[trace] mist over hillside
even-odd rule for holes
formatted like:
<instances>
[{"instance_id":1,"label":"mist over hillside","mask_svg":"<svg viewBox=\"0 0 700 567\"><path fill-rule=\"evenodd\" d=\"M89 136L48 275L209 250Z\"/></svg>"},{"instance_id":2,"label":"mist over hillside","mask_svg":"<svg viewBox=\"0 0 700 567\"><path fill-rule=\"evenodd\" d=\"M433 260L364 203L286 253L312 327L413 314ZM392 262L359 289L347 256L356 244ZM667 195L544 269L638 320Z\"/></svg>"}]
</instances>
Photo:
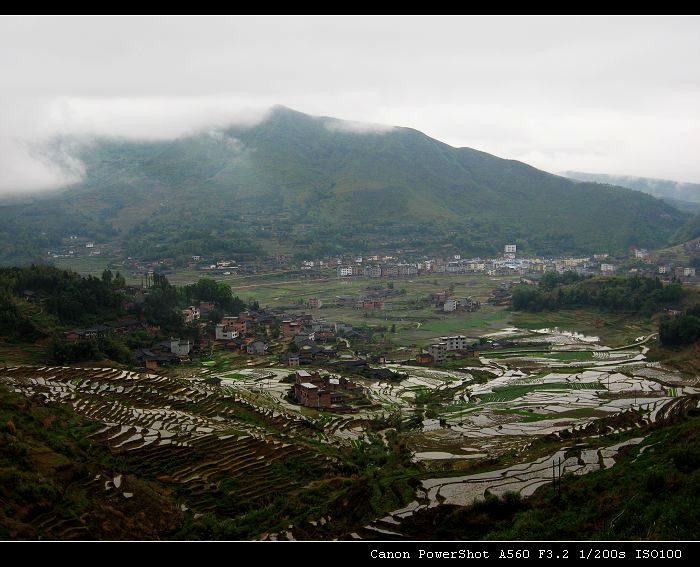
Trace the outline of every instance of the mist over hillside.
<instances>
[{"instance_id":1,"label":"mist over hillside","mask_svg":"<svg viewBox=\"0 0 700 567\"><path fill-rule=\"evenodd\" d=\"M30 261L45 256L45 250L71 233L120 244L125 254L143 257L165 257L204 253L258 256L278 247L311 255L365 250L452 251L475 255L493 253L506 242L516 242L524 252L545 254L619 251L635 246L651 248L664 245L690 216L655 198L632 190L574 181L473 149L452 147L413 129L356 123L303 114L284 107L274 107L265 120L253 126L216 129L168 141L138 142L100 138L81 145L77 139L69 142L85 169L83 181L55 192L6 202L0 207L2 242L0 258L5 263Z\"/></svg>"}]
</instances>

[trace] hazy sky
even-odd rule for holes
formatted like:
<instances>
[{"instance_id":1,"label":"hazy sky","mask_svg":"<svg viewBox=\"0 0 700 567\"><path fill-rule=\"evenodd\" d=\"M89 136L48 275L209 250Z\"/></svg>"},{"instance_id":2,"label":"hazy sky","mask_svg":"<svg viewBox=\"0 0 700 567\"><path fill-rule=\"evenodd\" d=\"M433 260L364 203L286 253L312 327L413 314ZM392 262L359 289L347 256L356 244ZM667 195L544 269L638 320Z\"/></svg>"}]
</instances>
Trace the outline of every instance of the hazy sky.
<instances>
[{"instance_id":1,"label":"hazy sky","mask_svg":"<svg viewBox=\"0 0 700 567\"><path fill-rule=\"evenodd\" d=\"M245 18L0 18L0 193L49 188L80 177L83 167L65 147L57 167L42 150L42 142L58 135L170 138L233 122L263 120L265 108L279 103L304 112L347 119L413 127L454 146L467 146L526 162L549 171L575 170L660 177L700 183L700 18L395 18Z\"/></svg>"}]
</instances>

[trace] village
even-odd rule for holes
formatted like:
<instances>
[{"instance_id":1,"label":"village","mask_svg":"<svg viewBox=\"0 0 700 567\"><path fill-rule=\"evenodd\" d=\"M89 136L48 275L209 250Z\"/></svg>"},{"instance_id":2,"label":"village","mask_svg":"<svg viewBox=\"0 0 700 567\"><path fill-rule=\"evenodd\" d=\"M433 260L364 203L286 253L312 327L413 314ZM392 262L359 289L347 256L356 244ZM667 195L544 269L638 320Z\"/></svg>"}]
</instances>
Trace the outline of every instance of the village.
<instances>
[{"instance_id":1,"label":"village","mask_svg":"<svg viewBox=\"0 0 700 567\"><path fill-rule=\"evenodd\" d=\"M192 255L184 261L173 258L145 261L130 257L125 260L116 260L122 252L108 243L98 244L89 239L73 235L63 239L64 245L47 251L47 255L60 266L70 266L72 262L86 257L119 266L132 282L146 281L157 272L168 274L182 273L219 278L233 283L237 278L269 273L285 274L290 277L311 279L328 278L398 279L439 274L483 274L491 277L512 275L535 276L550 272L562 273L571 270L581 275L636 275L660 278L665 281L677 281L690 285L698 284L697 264L671 254L652 252L643 248L631 247L625 255L602 252L588 256L570 256L548 257L523 254L516 244L505 244L501 255L488 258L466 258L458 254L446 257L437 256L414 258L415 254L406 254L399 251L389 254L325 256L321 258L297 260L284 254L244 261L200 255ZM700 237L684 244L684 252L691 255L700 251Z\"/></svg>"},{"instance_id":2,"label":"village","mask_svg":"<svg viewBox=\"0 0 700 567\"><path fill-rule=\"evenodd\" d=\"M370 365L388 361L440 367L462 357L478 357L481 350L505 346L497 341L486 340L477 333L468 338L463 332L449 333L482 309L482 300L492 311L510 304L512 285L519 283L533 284L543 273L571 271L581 275L608 274L645 275L692 285L698 282L694 267L665 265L655 266L640 264L650 259L647 251L635 248L628 259L614 259L604 253L591 257L545 259L519 256L516 244L507 244L498 259L463 259L459 256L415 262L400 261L397 257L379 255L304 261L299 267L301 273L318 275L321 281L367 281L354 288L361 293L311 296L290 304L279 302L233 314L224 313L215 302L199 300L179 311L182 321L181 333L170 335L138 316L112 321L101 322L90 327L73 329L63 334L63 339L72 345L116 335L132 346L132 365L154 373L170 365L192 364L219 354L235 357L240 364L280 364L291 369L302 366L317 367L342 365L371 371ZM455 292L453 284L411 300L414 309L420 308L423 319L446 320L456 317L453 324L442 325L448 333L429 335L427 331L413 338L409 348L396 349L394 343L397 338L396 321L411 321L395 309L405 301L406 290L403 283L439 276L448 284L450 276L480 276L492 281L488 295L474 296ZM220 260L204 265L202 257L194 256L192 265L204 276L218 276L221 283L228 283L226 275L235 273L239 267L233 260ZM126 286L126 305L139 304L149 293L148 286L156 273L154 266L140 276L140 285ZM293 395L301 404L327 408L341 405L325 402L340 398L307 396L296 390ZM382 326L382 318L388 321L390 313L394 322ZM327 387L311 382L324 391L332 391ZM33 300L31 290L26 290L27 300ZM421 329L420 318L414 327Z\"/></svg>"}]
</instances>

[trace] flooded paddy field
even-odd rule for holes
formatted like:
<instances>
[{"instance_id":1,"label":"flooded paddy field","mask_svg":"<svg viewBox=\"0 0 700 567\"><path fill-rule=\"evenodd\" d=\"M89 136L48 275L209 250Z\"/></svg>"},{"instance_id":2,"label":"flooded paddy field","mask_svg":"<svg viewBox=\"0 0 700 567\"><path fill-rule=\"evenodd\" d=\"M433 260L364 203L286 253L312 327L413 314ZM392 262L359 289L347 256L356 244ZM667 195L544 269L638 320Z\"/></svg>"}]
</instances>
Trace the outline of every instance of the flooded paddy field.
<instances>
[{"instance_id":1,"label":"flooded paddy field","mask_svg":"<svg viewBox=\"0 0 700 567\"><path fill-rule=\"evenodd\" d=\"M464 365L451 369L399 364L381 365L395 372L395 380L378 380L352 375L367 401L341 413L298 406L289 397L293 367L246 367L216 373L204 366L187 377L137 373L109 368L18 366L0 367L0 383L30 398L69 405L75 412L102 424L92 437L115 452L140 456L141 469L181 488L183 506L201 513L218 508L222 493L252 506L267 494L296 490L318 477L331 476L342 469L343 453L370 441L370 437L385 439L389 429L397 433L408 449L419 482L412 502L345 536L361 538L400 533L400 521L416 511L445 504L465 506L486 495L516 492L525 498L551 481L553 462L561 473L579 475L614 466L618 452L643 444L645 428L674 414L695 400L700 391L679 373L647 359L649 336L638 336L634 342L611 349L597 337L553 328L532 329L507 328L496 333L515 346L481 351L477 360L464 357ZM294 530L269 534L269 538L295 539ZM627 436L622 442L605 439L610 433ZM544 438L551 445L535 450L533 443ZM322 374L336 373L336 369L316 368Z\"/></svg>"}]
</instances>

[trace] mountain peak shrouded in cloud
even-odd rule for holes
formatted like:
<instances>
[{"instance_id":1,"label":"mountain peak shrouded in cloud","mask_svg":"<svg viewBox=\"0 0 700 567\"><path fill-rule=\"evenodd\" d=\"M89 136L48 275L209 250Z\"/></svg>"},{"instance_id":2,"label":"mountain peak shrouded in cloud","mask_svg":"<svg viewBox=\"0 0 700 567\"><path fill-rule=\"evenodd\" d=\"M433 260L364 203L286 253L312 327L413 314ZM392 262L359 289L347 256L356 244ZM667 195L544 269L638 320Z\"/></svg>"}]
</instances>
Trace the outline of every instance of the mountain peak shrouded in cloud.
<instances>
[{"instance_id":1,"label":"mountain peak shrouded in cloud","mask_svg":"<svg viewBox=\"0 0 700 567\"><path fill-rule=\"evenodd\" d=\"M700 115L698 107L700 20L691 18L296 18L0 18L0 65L4 71L0 102L0 193L21 192L60 186L74 179L80 168L65 169L37 158L36 148L56 137L115 137L133 140L170 140L230 124L257 124L278 101L316 116L337 116L354 122L327 121L327 128L350 133L384 133L384 125L407 125L455 147L474 147L551 171L628 171L636 175L700 182L700 171L695 150L700 144Z\"/></svg>"},{"instance_id":2,"label":"mountain peak shrouded in cloud","mask_svg":"<svg viewBox=\"0 0 700 567\"><path fill-rule=\"evenodd\" d=\"M396 127L387 125L354 121L348 121L330 118L324 118L324 127L331 132L339 132L359 134L384 134L393 131Z\"/></svg>"},{"instance_id":3,"label":"mountain peak shrouded in cloud","mask_svg":"<svg viewBox=\"0 0 700 567\"><path fill-rule=\"evenodd\" d=\"M652 197L624 189L572 181L537 169L519 161L503 159L475 149L451 147L415 129L399 127L378 133L375 127L328 128L328 124L345 125L346 121L314 116L286 108L272 108L256 125L247 120L170 139L91 138L89 143L75 146L75 156L85 168L84 181L30 205L5 206L0 217L0 241L6 233L10 243L19 218L27 231L46 232L42 242L60 241L67 231L117 243L129 255L142 255L146 249L165 258L182 250L181 233L229 235L235 242L247 242L240 250L261 250L259 238L279 239L280 245L318 255L364 249L369 241L386 248L447 246L478 255L494 253L502 241L518 242L533 251L589 253L599 250L624 250L631 245L650 247L663 243L688 219L684 213ZM61 211L62 221L55 220L56 211Z\"/></svg>"},{"instance_id":4,"label":"mountain peak shrouded in cloud","mask_svg":"<svg viewBox=\"0 0 700 567\"><path fill-rule=\"evenodd\" d=\"M333 132L338 132L364 134L381 134L390 132L398 128L392 125L349 120L345 120L328 116L313 116L299 111L286 106L277 104L271 108L266 118L268 120L276 120L281 122L290 121L298 121L310 123L316 123L321 122L326 130Z\"/></svg>"},{"instance_id":5,"label":"mountain peak shrouded in cloud","mask_svg":"<svg viewBox=\"0 0 700 567\"><path fill-rule=\"evenodd\" d=\"M170 140L234 126L241 127L253 126L266 119L271 110L269 106L256 105L229 97L185 97L177 99L162 97L118 98L96 98L64 97L46 102L35 101L38 111L26 132L15 135L0 132L0 164L5 165L3 174L0 178L0 195L42 191L60 188L81 181L85 173L85 167L78 156L80 147L99 139L119 139L144 142Z\"/></svg>"},{"instance_id":6,"label":"mountain peak shrouded in cloud","mask_svg":"<svg viewBox=\"0 0 700 567\"><path fill-rule=\"evenodd\" d=\"M87 169L79 156L81 148L97 140L109 140L113 139L146 142L166 141L220 132L231 128L246 129L268 121L275 122L298 121L320 124L331 133L382 134L394 130L394 126L311 116L282 105L263 107L244 106L232 99L218 98L170 100L166 99L131 99L109 100L77 99L66 98L52 102L46 110L46 139L33 142L15 139L0 139L0 144L4 143L7 153L14 157L10 167L0 179L0 195L57 189L82 181ZM227 139L228 144L241 144Z\"/></svg>"}]
</instances>

